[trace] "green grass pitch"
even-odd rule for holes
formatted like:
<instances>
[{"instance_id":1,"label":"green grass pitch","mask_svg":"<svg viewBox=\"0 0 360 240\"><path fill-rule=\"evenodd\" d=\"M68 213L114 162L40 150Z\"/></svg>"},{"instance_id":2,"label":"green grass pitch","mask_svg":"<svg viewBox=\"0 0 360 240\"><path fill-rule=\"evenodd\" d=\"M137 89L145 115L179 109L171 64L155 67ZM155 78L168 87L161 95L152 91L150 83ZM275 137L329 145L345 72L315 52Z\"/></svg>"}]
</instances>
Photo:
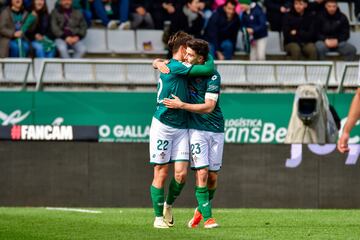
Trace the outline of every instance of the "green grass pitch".
<instances>
[{"instance_id":1,"label":"green grass pitch","mask_svg":"<svg viewBox=\"0 0 360 240\"><path fill-rule=\"evenodd\" d=\"M213 213L221 227L217 229L187 229L186 224L193 213L193 209L174 209L175 225L172 229L156 229L152 228L153 214L152 209L94 209L102 213L87 213L50 210L43 208L0 208L0 240L14 239L29 240L34 239L38 240L45 239L57 240L75 239L100 240L124 239L129 240L138 239L143 240L152 239L156 240L165 239L173 240L178 239L190 240L204 239L208 240L213 239L225 240L230 239L247 239L251 240L258 239L284 239L288 240L303 239L339 239L343 240L360 239L360 210L298 210L276 209L214 209Z\"/></svg>"}]
</instances>

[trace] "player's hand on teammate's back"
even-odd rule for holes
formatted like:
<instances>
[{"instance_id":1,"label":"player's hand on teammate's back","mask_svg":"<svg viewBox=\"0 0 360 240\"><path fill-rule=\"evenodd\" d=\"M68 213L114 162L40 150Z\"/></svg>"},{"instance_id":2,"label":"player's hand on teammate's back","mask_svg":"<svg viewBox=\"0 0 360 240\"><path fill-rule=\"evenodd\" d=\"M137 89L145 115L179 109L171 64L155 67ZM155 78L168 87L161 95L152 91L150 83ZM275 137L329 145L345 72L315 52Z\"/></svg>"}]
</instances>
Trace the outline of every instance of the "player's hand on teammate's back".
<instances>
[{"instance_id":1,"label":"player's hand on teammate's back","mask_svg":"<svg viewBox=\"0 0 360 240\"><path fill-rule=\"evenodd\" d=\"M169 60L164 60L166 61L157 62L157 64L156 65L159 71L164 74L169 74L170 72L170 70L167 65L169 62Z\"/></svg>"},{"instance_id":2,"label":"player's hand on teammate's back","mask_svg":"<svg viewBox=\"0 0 360 240\"><path fill-rule=\"evenodd\" d=\"M175 99L166 98L163 100L163 104L168 108L175 109L181 109L184 103L176 96L172 94L172 97Z\"/></svg>"},{"instance_id":3,"label":"player's hand on teammate's back","mask_svg":"<svg viewBox=\"0 0 360 240\"><path fill-rule=\"evenodd\" d=\"M349 151L348 142L349 138L349 134L347 133L343 133L338 141L337 147L340 152L343 153L347 152Z\"/></svg>"}]
</instances>

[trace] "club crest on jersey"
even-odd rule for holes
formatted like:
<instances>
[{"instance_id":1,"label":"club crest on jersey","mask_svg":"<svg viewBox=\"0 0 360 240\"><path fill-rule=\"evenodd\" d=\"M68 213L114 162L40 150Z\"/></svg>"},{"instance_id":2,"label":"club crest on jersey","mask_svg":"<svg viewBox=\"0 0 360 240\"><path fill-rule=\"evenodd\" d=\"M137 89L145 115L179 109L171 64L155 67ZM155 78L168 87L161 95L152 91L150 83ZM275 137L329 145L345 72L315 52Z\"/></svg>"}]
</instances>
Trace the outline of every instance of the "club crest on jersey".
<instances>
[{"instance_id":1,"label":"club crest on jersey","mask_svg":"<svg viewBox=\"0 0 360 240\"><path fill-rule=\"evenodd\" d=\"M164 159L166 155L163 151L160 155L162 159Z\"/></svg>"}]
</instances>

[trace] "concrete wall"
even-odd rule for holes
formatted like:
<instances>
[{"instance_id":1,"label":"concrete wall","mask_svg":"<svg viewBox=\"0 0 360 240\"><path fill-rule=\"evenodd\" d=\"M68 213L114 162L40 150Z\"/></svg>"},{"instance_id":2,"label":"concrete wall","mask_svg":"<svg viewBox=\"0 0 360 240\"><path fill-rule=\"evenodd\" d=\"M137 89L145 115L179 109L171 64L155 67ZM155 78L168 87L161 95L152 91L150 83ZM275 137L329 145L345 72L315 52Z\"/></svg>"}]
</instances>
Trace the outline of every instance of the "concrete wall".
<instances>
[{"instance_id":1,"label":"concrete wall","mask_svg":"<svg viewBox=\"0 0 360 240\"><path fill-rule=\"evenodd\" d=\"M0 142L0 206L56 206L79 207L150 207L149 187L152 179L152 167L148 162L148 143L106 143L68 142ZM340 154L335 151L331 154L320 156L313 153L304 145L303 150L303 162L296 168L285 168L285 160L290 157L290 145L253 145L225 144L223 169L220 173L218 190L215 195L214 207L287 208L360 208L360 170L358 165L345 165L346 156ZM193 174L190 170L188 181L181 196L177 199L176 206L181 207L195 207Z\"/></svg>"}]
</instances>

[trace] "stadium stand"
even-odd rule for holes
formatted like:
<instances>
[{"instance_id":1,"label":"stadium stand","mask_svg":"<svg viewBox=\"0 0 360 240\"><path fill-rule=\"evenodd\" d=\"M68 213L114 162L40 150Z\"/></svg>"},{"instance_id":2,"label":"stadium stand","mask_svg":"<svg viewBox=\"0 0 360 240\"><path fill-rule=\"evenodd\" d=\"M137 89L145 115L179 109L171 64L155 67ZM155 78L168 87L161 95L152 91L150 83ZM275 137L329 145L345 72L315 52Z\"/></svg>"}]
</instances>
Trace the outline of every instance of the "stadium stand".
<instances>
[{"instance_id":1,"label":"stadium stand","mask_svg":"<svg viewBox=\"0 0 360 240\"><path fill-rule=\"evenodd\" d=\"M166 54L165 48L164 44L162 40L163 32L162 30L137 30L136 33L136 42L137 50L141 52L147 53ZM145 45L151 46L150 47L149 49L145 49Z\"/></svg>"},{"instance_id":2,"label":"stadium stand","mask_svg":"<svg viewBox=\"0 0 360 240\"><path fill-rule=\"evenodd\" d=\"M137 53L138 51L136 48L135 35L135 31L129 30L124 31L122 30L109 30L108 32L107 30L108 38L107 36L109 50L112 52L117 53Z\"/></svg>"},{"instance_id":3,"label":"stadium stand","mask_svg":"<svg viewBox=\"0 0 360 240\"><path fill-rule=\"evenodd\" d=\"M107 32L103 29L88 29L87 34L84 40L87 50L88 53L102 53L102 54L106 53L110 53L108 46L107 36Z\"/></svg>"},{"instance_id":4,"label":"stadium stand","mask_svg":"<svg viewBox=\"0 0 360 240\"><path fill-rule=\"evenodd\" d=\"M280 55L285 56L286 54L286 52L282 50L282 43L280 39L280 35L279 32L269 31L267 47L266 52L266 54L271 55Z\"/></svg>"},{"instance_id":5,"label":"stadium stand","mask_svg":"<svg viewBox=\"0 0 360 240\"><path fill-rule=\"evenodd\" d=\"M167 53L163 41L164 29L139 29L135 31L133 30L110 30L103 26L96 17L96 13L92 15L92 23L84 40L87 48L87 57L110 57L133 54L138 56L131 56L134 57L142 57L146 56L151 57L154 55L165 55ZM270 60L286 60L286 53L283 48L282 33L270 31L268 36L266 53ZM359 26L360 26L354 12L355 7L354 2L342 1L338 3L339 8L347 17L351 24L351 36L349 42L356 46L359 54L359 34L357 31ZM235 56L239 59L246 59L248 54L244 50L244 43L241 30L238 35ZM49 13L54 9L57 2L57 0L46 0ZM329 59L338 59L339 54L335 52L328 53ZM169 19L163 19L167 23L163 26L169 26ZM260 4L266 11L266 9L260 0ZM152 12L152 14L156 14L156 12ZM215 9L210 10L215 11Z\"/></svg>"},{"instance_id":6,"label":"stadium stand","mask_svg":"<svg viewBox=\"0 0 360 240\"><path fill-rule=\"evenodd\" d=\"M349 43L353 44L356 48L357 50L357 54L359 54L360 52L360 32L351 32L350 36Z\"/></svg>"}]
</instances>

